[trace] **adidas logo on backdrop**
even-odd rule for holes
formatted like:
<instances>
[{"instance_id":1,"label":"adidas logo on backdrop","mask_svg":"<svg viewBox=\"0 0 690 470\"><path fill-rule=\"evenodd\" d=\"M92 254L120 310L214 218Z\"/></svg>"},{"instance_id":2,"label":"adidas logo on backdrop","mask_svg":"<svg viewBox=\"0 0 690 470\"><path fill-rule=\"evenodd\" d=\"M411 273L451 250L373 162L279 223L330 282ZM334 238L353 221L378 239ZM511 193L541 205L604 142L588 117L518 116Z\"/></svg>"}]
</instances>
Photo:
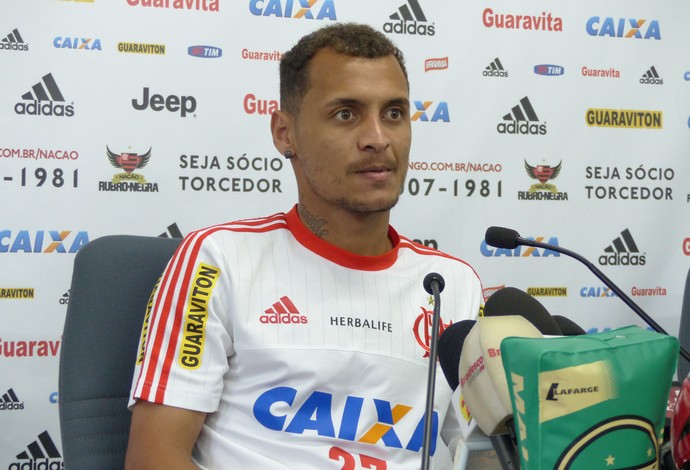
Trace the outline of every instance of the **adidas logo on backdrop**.
<instances>
[{"instance_id":1,"label":"adidas logo on backdrop","mask_svg":"<svg viewBox=\"0 0 690 470\"><path fill-rule=\"evenodd\" d=\"M651 66L648 71L643 74L638 83L644 84L659 85L663 85L663 78L660 78L655 66Z\"/></svg>"},{"instance_id":2,"label":"adidas logo on backdrop","mask_svg":"<svg viewBox=\"0 0 690 470\"><path fill-rule=\"evenodd\" d=\"M495 58L485 69L482 76L491 77L496 77L503 78L508 77L508 71L505 70L499 58Z\"/></svg>"},{"instance_id":3,"label":"adidas logo on backdrop","mask_svg":"<svg viewBox=\"0 0 690 470\"><path fill-rule=\"evenodd\" d=\"M15 104L14 109L16 113L21 115L70 117L74 116L74 108L73 104L63 104L65 100L58 86L51 73L42 77L42 81L37 83L30 88L32 89L21 96L23 102L19 102Z\"/></svg>"},{"instance_id":4,"label":"adidas logo on backdrop","mask_svg":"<svg viewBox=\"0 0 690 470\"><path fill-rule=\"evenodd\" d=\"M428 23L426 16L417 0L407 0L407 3L400 6L397 12L389 16L390 21L383 24L383 31L387 33L416 35L425 36L435 36L435 25Z\"/></svg>"},{"instance_id":5,"label":"adidas logo on backdrop","mask_svg":"<svg viewBox=\"0 0 690 470\"><path fill-rule=\"evenodd\" d=\"M503 121L497 125L497 131L502 134L542 135L547 133L546 123L539 123L539 119L528 97L526 96L520 100L518 104L513 107L509 113L503 116Z\"/></svg>"},{"instance_id":6,"label":"adidas logo on backdrop","mask_svg":"<svg viewBox=\"0 0 690 470\"><path fill-rule=\"evenodd\" d=\"M621 235L613 240L612 244L604 249L605 254L600 256L598 260L600 265L607 266L643 266L646 262L646 258L645 254L639 254L640 251L629 230L630 229L626 229L621 232Z\"/></svg>"},{"instance_id":7,"label":"adidas logo on backdrop","mask_svg":"<svg viewBox=\"0 0 690 470\"><path fill-rule=\"evenodd\" d=\"M21 402L12 388L10 388L7 392L0 397L0 411L24 410L24 402Z\"/></svg>"},{"instance_id":8,"label":"adidas logo on backdrop","mask_svg":"<svg viewBox=\"0 0 690 470\"><path fill-rule=\"evenodd\" d=\"M61 455L48 432L45 431L38 435L36 440L28 445L26 450L16 455L16 461L9 464L8 470L64 470L64 465Z\"/></svg>"},{"instance_id":9,"label":"adidas logo on backdrop","mask_svg":"<svg viewBox=\"0 0 690 470\"><path fill-rule=\"evenodd\" d=\"M28 51L29 47L27 43L25 43L16 27L13 31L0 41L0 50Z\"/></svg>"}]
</instances>

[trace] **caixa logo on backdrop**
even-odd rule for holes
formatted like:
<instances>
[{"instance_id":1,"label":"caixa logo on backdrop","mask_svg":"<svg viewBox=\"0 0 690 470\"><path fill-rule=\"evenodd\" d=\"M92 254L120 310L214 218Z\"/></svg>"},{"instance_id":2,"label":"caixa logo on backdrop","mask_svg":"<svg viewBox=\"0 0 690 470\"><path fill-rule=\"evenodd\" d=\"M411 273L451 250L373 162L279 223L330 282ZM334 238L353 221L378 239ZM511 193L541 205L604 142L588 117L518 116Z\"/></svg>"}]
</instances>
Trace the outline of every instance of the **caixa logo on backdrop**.
<instances>
[{"instance_id":1,"label":"caixa logo on backdrop","mask_svg":"<svg viewBox=\"0 0 690 470\"><path fill-rule=\"evenodd\" d=\"M88 232L84 231L75 232L70 230L37 230L35 231L23 230L14 231L10 230L0 230L0 253L54 253L73 254L89 242L89 237Z\"/></svg>"},{"instance_id":2,"label":"caixa logo on backdrop","mask_svg":"<svg viewBox=\"0 0 690 470\"><path fill-rule=\"evenodd\" d=\"M60 49L87 50L95 50L100 51L102 50L101 41L99 38L87 38L63 36L56 36L53 41L54 47Z\"/></svg>"},{"instance_id":3,"label":"caixa logo on backdrop","mask_svg":"<svg viewBox=\"0 0 690 470\"><path fill-rule=\"evenodd\" d=\"M249 9L252 14L256 16L273 16L283 18L330 20L336 21L337 18L334 0L250 0L249 5Z\"/></svg>"},{"instance_id":4,"label":"caixa logo on backdrop","mask_svg":"<svg viewBox=\"0 0 690 470\"><path fill-rule=\"evenodd\" d=\"M31 86L31 90L24 93L21 97L23 101L16 103L14 107L15 113L20 115L43 116L70 117L74 116L74 103L67 104L65 99L52 74L53 73L49 73L43 76L41 81Z\"/></svg>"},{"instance_id":5,"label":"caixa logo on backdrop","mask_svg":"<svg viewBox=\"0 0 690 470\"><path fill-rule=\"evenodd\" d=\"M420 101L414 100L413 103L415 110L411 117L411 121L430 122L450 122L450 118L448 106L448 103L444 101L437 102L431 101Z\"/></svg>"},{"instance_id":6,"label":"caixa logo on backdrop","mask_svg":"<svg viewBox=\"0 0 690 470\"><path fill-rule=\"evenodd\" d=\"M618 38L652 39L659 40L661 39L660 29L658 20L652 20L628 18L618 18L594 16L588 19L586 25L586 32L591 36Z\"/></svg>"},{"instance_id":7,"label":"caixa logo on backdrop","mask_svg":"<svg viewBox=\"0 0 690 470\"><path fill-rule=\"evenodd\" d=\"M491 247L483 240L480 247L481 254L486 257L547 257L551 256L556 257L560 257L559 253L552 250L532 247L519 246L512 250L505 248L495 248ZM558 247L560 245L557 237L543 237L525 237L529 240L547 244Z\"/></svg>"}]
</instances>

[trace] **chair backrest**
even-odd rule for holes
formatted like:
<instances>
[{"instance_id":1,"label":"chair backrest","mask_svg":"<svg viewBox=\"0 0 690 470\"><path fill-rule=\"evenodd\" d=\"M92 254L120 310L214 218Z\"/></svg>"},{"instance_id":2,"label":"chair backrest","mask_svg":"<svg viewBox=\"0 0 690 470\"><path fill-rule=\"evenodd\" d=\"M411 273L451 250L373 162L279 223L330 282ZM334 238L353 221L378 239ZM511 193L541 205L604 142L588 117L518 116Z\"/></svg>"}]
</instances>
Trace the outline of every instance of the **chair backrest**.
<instances>
[{"instance_id":1,"label":"chair backrest","mask_svg":"<svg viewBox=\"0 0 690 470\"><path fill-rule=\"evenodd\" d=\"M689 270L686 279L684 294L681 311L681 317L678 336L680 344L685 350L690 350L690 268ZM682 382L690 371L690 363L681 356L678 362L678 380Z\"/></svg>"},{"instance_id":2,"label":"chair backrest","mask_svg":"<svg viewBox=\"0 0 690 470\"><path fill-rule=\"evenodd\" d=\"M181 240L164 238L123 235L114 235L95 239L82 248L75 257L69 301L63 335L59 371L59 412L64 464L69 470L91 469L123 469L131 416L127 404L140 334L146 307L152 289Z\"/></svg>"}]
</instances>

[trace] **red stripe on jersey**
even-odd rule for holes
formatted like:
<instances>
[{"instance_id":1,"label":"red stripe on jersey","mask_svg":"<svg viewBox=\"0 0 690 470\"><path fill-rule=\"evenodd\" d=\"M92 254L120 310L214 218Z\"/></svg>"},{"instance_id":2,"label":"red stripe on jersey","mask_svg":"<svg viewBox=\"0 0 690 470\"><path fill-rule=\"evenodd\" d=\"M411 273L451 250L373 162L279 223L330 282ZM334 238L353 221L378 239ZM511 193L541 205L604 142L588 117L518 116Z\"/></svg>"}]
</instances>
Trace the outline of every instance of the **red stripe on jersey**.
<instances>
[{"instance_id":1,"label":"red stripe on jersey","mask_svg":"<svg viewBox=\"0 0 690 470\"><path fill-rule=\"evenodd\" d=\"M221 224L196 231L189 234L173 256L170 266L165 272L159 288L159 293L151 315L158 315L157 322L150 318L150 325L157 324L155 334L150 331L145 346L146 350L144 362L137 381L145 380L139 397L144 400L163 404L165 392L173 362L176 355L180 331L184 320L184 309L191 279L199 252L204 240L215 232L226 230L236 232L251 232L260 233L287 228L284 214L280 213L265 218ZM173 323L167 349L163 350L164 334L172 312L172 305L179 290L174 311ZM154 397L152 388L155 378L157 366L160 362L164 358L158 385Z\"/></svg>"}]
</instances>

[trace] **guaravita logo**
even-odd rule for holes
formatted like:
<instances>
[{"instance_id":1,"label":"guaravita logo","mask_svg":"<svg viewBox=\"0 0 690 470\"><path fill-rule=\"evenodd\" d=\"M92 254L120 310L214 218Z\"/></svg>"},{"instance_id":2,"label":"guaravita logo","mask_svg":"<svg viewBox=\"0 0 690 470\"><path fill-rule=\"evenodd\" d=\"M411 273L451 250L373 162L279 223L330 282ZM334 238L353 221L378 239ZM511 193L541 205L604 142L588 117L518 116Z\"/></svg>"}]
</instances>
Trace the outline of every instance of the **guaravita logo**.
<instances>
[{"instance_id":1,"label":"guaravita logo","mask_svg":"<svg viewBox=\"0 0 690 470\"><path fill-rule=\"evenodd\" d=\"M483 76L488 77L506 78L510 74L505 69L502 63L497 56L488 66L486 66L483 72Z\"/></svg>"},{"instance_id":2,"label":"guaravita logo","mask_svg":"<svg viewBox=\"0 0 690 470\"><path fill-rule=\"evenodd\" d=\"M642 76L639 81L640 84L663 85L663 78L660 77L655 67L656 66L651 66Z\"/></svg>"},{"instance_id":3,"label":"guaravita logo","mask_svg":"<svg viewBox=\"0 0 690 470\"><path fill-rule=\"evenodd\" d=\"M641 253L629 230L627 228L621 232L619 237L615 238L609 246L604 249L605 254L599 257L599 264L605 266L643 266L646 262L646 255Z\"/></svg>"},{"instance_id":4,"label":"guaravita logo","mask_svg":"<svg viewBox=\"0 0 690 470\"><path fill-rule=\"evenodd\" d=\"M0 50L27 51L29 50L29 45L25 43L19 31L15 27L15 29L0 41Z\"/></svg>"},{"instance_id":5,"label":"guaravita logo","mask_svg":"<svg viewBox=\"0 0 690 470\"><path fill-rule=\"evenodd\" d=\"M302 315L292 301L287 296L283 296L269 308L265 310L264 314L260 316L260 322L264 324L305 324L309 322L306 316Z\"/></svg>"},{"instance_id":6,"label":"guaravita logo","mask_svg":"<svg viewBox=\"0 0 690 470\"><path fill-rule=\"evenodd\" d=\"M520 100L518 104L512 107L510 112L502 117L503 121L497 125L497 130L500 134L543 135L547 133L546 123L540 123L539 119L528 97L526 96Z\"/></svg>"},{"instance_id":7,"label":"guaravita logo","mask_svg":"<svg viewBox=\"0 0 690 470\"><path fill-rule=\"evenodd\" d=\"M32 86L30 90L21 96L23 102L16 103L14 107L15 113L22 115L41 116L74 117L74 108L73 103L69 104L64 104L65 100L52 74L53 73L49 73L42 77L41 81Z\"/></svg>"},{"instance_id":8,"label":"guaravita logo","mask_svg":"<svg viewBox=\"0 0 690 470\"><path fill-rule=\"evenodd\" d=\"M383 24L383 32L394 34L404 34L424 36L435 36L435 26L433 23L429 24L425 14L417 0L407 0L407 2L400 6L397 12L394 13L389 16L390 21Z\"/></svg>"},{"instance_id":9,"label":"guaravita logo","mask_svg":"<svg viewBox=\"0 0 690 470\"><path fill-rule=\"evenodd\" d=\"M47 430L37 436L38 439L27 445L27 450L16 455L16 461L10 464L7 470L63 470L64 464L62 461L62 457Z\"/></svg>"},{"instance_id":10,"label":"guaravita logo","mask_svg":"<svg viewBox=\"0 0 690 470\"><path fill-rule=\"evenodd\" d=\"M19 399L16 394L12 387L0 397L0 411L7 411L24 410L24 402Z\"/></svg>"}]
</instances>

